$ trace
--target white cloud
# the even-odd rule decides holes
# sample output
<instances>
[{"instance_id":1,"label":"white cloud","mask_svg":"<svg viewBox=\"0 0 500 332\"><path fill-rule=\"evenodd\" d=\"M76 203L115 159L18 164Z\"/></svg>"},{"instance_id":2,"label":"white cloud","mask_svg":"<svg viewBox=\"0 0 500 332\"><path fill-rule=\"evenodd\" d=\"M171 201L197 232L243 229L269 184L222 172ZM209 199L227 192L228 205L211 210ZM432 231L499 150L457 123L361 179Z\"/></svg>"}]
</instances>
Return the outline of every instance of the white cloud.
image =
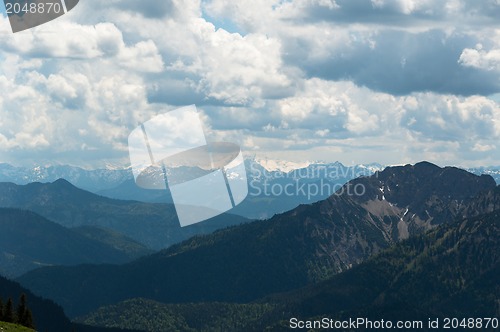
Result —
<instances>
[{"instance_id":1,"label":"white cloud","mask_svg":"<svg viewBox=\"0 0 500 332\"><path fill-rule=\"evenodd\" d=\"M416 12L420 12L428 14L433 14L437 6L436 5L435 1L427 0L371 0L373 7L379 9L391 9L406 15L409 15Z\"/></svg>"},{"instance_id":2,"label":"white cloud","mask_svg":"<svg viewBox=\"0 0 500 332\"><path fill-rule=\"evenodd\" d=\"M291 84L290 80L281 70L280 45L279 41L260 35L251 34L244 37L237 34L230 34L223 30L219 30L210 34L206 43L190 64L179 62L175 64L175 69L189 72L199 75L200 79L199 88L205 92L208 97L212 97L230 104L245 104L254 102L271 90L285 88Z\"/></svg>"},{"instance_id":3,"label":"white cloud","mask_svg":"<svg viewBox=\"0 0 500 332\"><path fill-rule=\"evenodd\" d=\"M490 144L484 144L484 145L480 143L475 143L474 147L472 149L473 151L482 152L487 152L495 149L495 146Z\"/></svg>"},{"instance_id":4,"label":"white cloud","mask_svg":"<svg viewBox=\"0 0 500 332\"><path fill-rule=\"evenodd\" d=\"M109 157L127 163L126 137L132 129L155 114L186 104L196 103L203 112L211 135L219 139L231 140L243 135L243 145L255 153L272 154L283 158L336 159L365 162L374 161L399 163L427 159L439 162L499 160L496 142L500 136L499 104L486 96L500 91L498 74L500 60L497 24L493 18L498 6L489 1L468 2L453 0L439 2L424 0L299 0L285 1L245 0L236 2L224 0L200 1L147 1L138 5L136 1L106 1L88 0L79 4L71 13L40 27L13 35L4 16L0 18L0 89L0 138L2 155L15 161L44 158L72 163L85 162L96 165L110 163ZM227 19L240 33L229 33L217 25Z\"/></svg>"},{"instance_id":5,"label":"white cloud","mask_svg":"<svg viewBox=\"0 0 500 332\"><path fill-rule=\"evenodd\" d=\"M129 46L124 43L122 32L112 23L99 23L92 26L78 24L62 20L64 21L55 21L49 30L43 26L22 33L10 35L3 41L4 47L12 52L28 57L47 59L76 59L89 60L96 59L100 60L113 59L116 64L133 70L147 72L160 72L163 68L163 60L154 41L150 40L141 41Z\"/></svg>"},{"instance_id":6,"label":"white cloud","mask_svg":"<svg viewBox=\"0 0 500 332\"><path fill-rule=\"evenodd\" d=\"M118 55L118 59L121 64L126 67L137 71L157 73L162 71L164 66L162 58L155 44L151 39L147 41L143 41L138 43L132 47L122 49Z\"/></svg>"},{"instance_id":7,"label":"white cloud","mask_svg":"<svg viewBox=\"0 0 500 332\"><path fill-rule=\"evenodd\" d=\"M121 34L112 23L100 23L93 26L86 26L65 21L54 21L53 25L50 26L50 30L44 26L16 34L12 34L7 38L2 41L3 47L23 55L46 58L80 58L85 59L94 58L105 55L111 55L120 47L121 39Z\"/></svg>"},{"instance_id":8,"label":"white cloud","mask_svg":"<svg viewBox=\"0 0 500 332\"><path fill-rule=\"evenodd\" d=\"M480 46L475 49L465 48L459 58L459 63L465 66L477 68L487 70L500 70L500 49L495 49L488 51L482 50Z\"/></svg>"}]
</instances>

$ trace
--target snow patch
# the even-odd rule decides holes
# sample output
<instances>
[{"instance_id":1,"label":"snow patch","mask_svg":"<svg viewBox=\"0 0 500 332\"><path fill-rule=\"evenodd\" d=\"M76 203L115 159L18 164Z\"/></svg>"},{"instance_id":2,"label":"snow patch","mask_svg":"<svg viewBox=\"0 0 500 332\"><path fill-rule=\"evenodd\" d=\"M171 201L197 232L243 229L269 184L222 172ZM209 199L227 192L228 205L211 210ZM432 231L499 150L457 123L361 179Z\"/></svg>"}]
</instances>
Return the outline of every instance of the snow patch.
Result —
<instances>
[{"instance_id":1,"label":"snow patch","mask_svg":"<svg viewBox=\"0 0 500 332\"><path fill-rule=\"evenodd\" d=\"M256 160L258 159L254 160L268 171L279 171L287 173L294 170L308 167L312 164L316 164L317 162L303 161L305 162L295 162L279 160L262 159Z\"/></svg>"}]
</instances>

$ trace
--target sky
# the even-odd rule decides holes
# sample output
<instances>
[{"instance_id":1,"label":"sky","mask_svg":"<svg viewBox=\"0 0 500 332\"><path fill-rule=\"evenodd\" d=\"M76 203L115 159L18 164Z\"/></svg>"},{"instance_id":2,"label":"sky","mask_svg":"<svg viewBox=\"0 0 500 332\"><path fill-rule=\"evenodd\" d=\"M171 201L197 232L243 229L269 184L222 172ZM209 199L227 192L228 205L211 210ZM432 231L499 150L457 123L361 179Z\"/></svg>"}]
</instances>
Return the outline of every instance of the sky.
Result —
<instances>
[{"instance_id":1,"label":"sky","mask_svg":"<svg viewBox=\"0 0 500 332\"><path fill-rule=\"evenodd\" d=\"M500 1L420 0L192 0L188 1L170 0L81 0L78 6L62 17L33 29L13 34L4 10L0 19L0 161L16 165L67 164L89 168L129 165L127 139L133 129L156 115L193 103L200 110L209 140L239 142L246 156L291 161L340 161L346 164L377 162L384 165L413 163L425 160L441 165L474 166L500 165Z\"/></svg>"}]
</instances>

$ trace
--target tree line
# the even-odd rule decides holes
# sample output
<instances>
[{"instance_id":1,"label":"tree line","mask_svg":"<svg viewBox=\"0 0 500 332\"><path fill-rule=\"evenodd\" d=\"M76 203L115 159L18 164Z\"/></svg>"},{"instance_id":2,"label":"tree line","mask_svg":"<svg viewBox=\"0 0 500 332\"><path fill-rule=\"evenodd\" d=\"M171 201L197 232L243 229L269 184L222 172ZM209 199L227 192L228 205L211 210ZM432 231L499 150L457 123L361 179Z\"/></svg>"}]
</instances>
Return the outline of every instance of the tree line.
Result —
<instances>
[{"instance_id":1,"label":"tree line","mask_svg":"<svg viewBox=\"0 0 500 332\"><path fill-rule=\"evenodd\" d=\"M34 324L31 309L27 305L26 295L24 293L20 296L18 304L16 308L14 308L14 304L12 298L8 298L5 305L0 297L0 320L5 322L18 324L26 327L34 329Z\"/></svg>"}]
</instances>

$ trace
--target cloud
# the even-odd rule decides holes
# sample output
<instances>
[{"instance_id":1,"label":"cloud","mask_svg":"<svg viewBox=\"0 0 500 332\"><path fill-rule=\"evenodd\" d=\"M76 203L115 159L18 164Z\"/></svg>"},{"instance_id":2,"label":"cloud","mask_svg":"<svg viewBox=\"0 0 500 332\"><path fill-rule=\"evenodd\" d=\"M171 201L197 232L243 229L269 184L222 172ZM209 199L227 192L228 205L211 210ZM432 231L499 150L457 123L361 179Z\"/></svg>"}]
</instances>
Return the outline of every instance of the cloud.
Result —
<instances>
[{"instance_id":1,"label":"cloud","mask_svg":"<svg viewBox=\"0 0 500 332\"><path fill-rule=\"evenodd\" d=\"M287 151L297 159L301 158L312 159L314 155L311 151L339 149L335 154L337 158L360 161L378 160L382 158L396 164L399 159L410 162L426 159L449 164L462 160L475 161L494 155L499 137L500 109L499 105L491 99L479 96L464 97L431 93L414 93L404 96L394 96L390 94L377 92L356 85L351 82L333 82L317 79L310 79L304 84L302 92L291 97L280 100L265 107L273 111L271 117L260 114L260 122L254 118L247 122L250 129L244 134L252 137L251 142L260 148L261 152L271 156ZM246 112L242 112L243 119L248 119ZM214 128L219 128L219 123L212 123ZM259 128L257 123L266 123ZM271 119L267 124L264 119ZM224 119L217 120L224 123Z\"/></svg>"},{"instance_id":2,"label":"cloud","mask_svg":"<svg viewBox=\"0 0 500 332\"><path fill-rule=\"evenodd\" d=\"M357 22L364 23L375 23L383 25L393 25L406 26L423 21L437 20L441 18L446 14L444 8L429 0L393 0L389 1L381 0L347 0L325 1L311 1L303 0L296 3L300 4L294 8L301 8L301 13L297 12L296 15L301 18L308 21L315 21L319 20L332 21L345 24Z\"/></svg>"},{"instance_id":3,"label":"cloud","mask_svg":"<svg viewBox=\"0 0 500 332\"><path fill-rule=\"evenodd\" d=\"M500 119L500 108L498 104L488 98L476 96L465 98L449 95L442 96L431 94L419 94L416 104L405 110L404 116L401 119L401 125L406 128L415 133L423 135L428 138L435 140L464 142L465 141L475 141L479 139L494 140L500 137L500 132L497 124Z\"/></svg>"},{"instance_id":4,"label":"cloud","mask_svg":"<svg viewBox=\"0 0 500 332\"><path fill-rule=\"evenodd\" d=\"M203 91L208 98L214 98L229 104L236 104L245 105L263 97L269 91L286 88L292 84L290 80L281 70L280 46L279 41L260 35L249 34L243 37L238 34L231 34L223 30L210 31L204 44L199 53L192 57L172 63L170 70L192 73L199 77L197 89Z\"/></svg>"},{"instance_id":5,"label":"cloud","mask_svg":"<svg viewBox=\"0 0 500 332\"><path fill-rule=\"evenodd\" d=\"M473 148L472 149L473 151L482 152L487 152L495 149L496 148L494 145L490 144L484 144L484 145L478 142L479 143L475 143Z\"/></svg>"},{"instance_id":6,"label":"cloud","mask_svg":"<svg viewBox=\"0 0 500 332\"><path fill-rule=\"evenodd\" d=\"M139 13L145 17L149 18L158 19L168 16L171 17L175 17L177 14L177 10L176 6L175 1L170 0L166 0L159 2L155 0L143 0L139 2L132 0L125 0L117 3L118 8L135 13Z\"/></svg>"},{"instance_id":7,"label":"cloud","mask_svg":"<svg viewBox=\"0 0 500 332\"><path fill-rule=\"evenodd\" d=\"M158 51L158 48L152 40L142 41L129 48L123 48L119 53L117 57L120 63L124 66L130 69L145 72L150 72L157 73L162 71L164 66L162 58Z\"/></svg>"},{"instance_id":8,"label":"cloud","mask_svg":"<svg viewBox=\"0 0 500 332\"><path fill-rule=\"evenodd\" d=\"M500 49L495 49L488 51L483 50L481 44L477 44L475 49L467 48L463 50L458 62L462 65L466 67L471 67L485 70L490 71L500 71Z\"/></svg>"},{"instance_id":9,"label":"cloud","mask_svg":"<svg viewBox=\"0 0 500 332\"><path fill-rule=\"evenodd\" d=\"M373 30L369 31L355 28L328 27L311 27L312 32L289 36L283 44L285 64L301 68L308 77L317 77L330 80L350 80L374 90L400 95L421 91L467 95L479 94L488 95L498 90L499 84L496 74L468 66L463 66L460 60L464 50L478 42L478 37L457 30L449 31L437 29L420 32L411 32L389 29Z\"/></svg>"},{"instance_id":10,"label":"cloud","mask_svg":"<svg viewBox=\"0 0 500 332\"><path fill-rule=\"evenodd\" d=\"M11 34L1 42L2 46L7 50L26 56L38 58L75 58L86 59L99 57L105 55L112 55L117 52L123 43L120 31L112 23L101 23L94 26L85 26L73 23L62 21L55 21L51 28L55 26L58 33L54 31L48 30L44 26L18 34Z\"/></svg>"},{"instance_id":11,"label":"cloud","mask_svg":"<svg viewBox=\"0 0 500 332\"><path fill-rule=\"evenodd\" d=\"M224 0L213 0L206 7L211 15L221 15L232 20L246 31L257 32L271 36L281 41L283 58L286 66L299 68L309 77L317 77L333 81L350 80L374 90L400 95L421 91L467 95L479 94L488 95L498 90L498 80L495 74L479 70L475 67L461 65L459 60L464 50L482 42L488 42L496 29L496 23L488 19L489 12L499 9L499 5L490 1L467 2L455 0L444 1L412 0L387 1L383 0L298 0L282 2L271 2L255 6L253 0L234 3Z\"/></svg>"},{"instance_id":12,"label":"cloud","mask_svg":"<svg viewBox=\"0 0 500 332\"><path fill-rule=\"evenodd\" d=\"M6 161L18 163L42 160L97 165L117 162L127 165L127 135L140 123L158 114L184 105L197 104L206 122L208 135L219 140L239 140L251 153L266 154L272 159L333 159L364 162L401 163L426 159L439 162L500 163L497 143L500 133L499 103L491 95L499 93L499 34L494 16L499 6L495 1L359 0L267 0L147 1L87 0L63 17L31 30L12 35L6 17L0 17L0 89L0 149ZM225 21L235 27L232 34L218 24Z\"/></svg>"},{"instance_id":13,"label":"cloud","mask_svg":"<svg viewBox=\"0 0 500 332\"><path fill-rule=\"evenodd\" d=\"M63 21L54 23L62 32L58 34L35 30L17 35L13 35L4 41L5 48L14 53L33 58L68 59L116 59L115 63L132 70L147 72L158 72L162 71L164 63L156 45L152 40L145 40L129 46L124 43L122 32L112 23L99 23L93 26L88 26Z\"/></svg>"}]
</instances>

